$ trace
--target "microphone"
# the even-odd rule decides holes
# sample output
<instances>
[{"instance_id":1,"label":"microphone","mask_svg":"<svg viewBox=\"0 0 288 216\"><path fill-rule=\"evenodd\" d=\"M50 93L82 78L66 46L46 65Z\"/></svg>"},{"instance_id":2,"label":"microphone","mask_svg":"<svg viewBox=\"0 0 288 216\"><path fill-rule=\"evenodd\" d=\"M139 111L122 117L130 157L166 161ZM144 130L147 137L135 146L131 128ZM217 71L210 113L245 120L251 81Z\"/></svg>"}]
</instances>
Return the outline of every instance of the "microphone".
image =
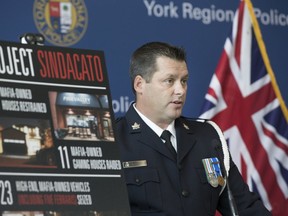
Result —
<instances>
[{"instance_id":1,"label":"microphone","mask_svg":"<svg viewBox=\"0 0 288 216\"><path fill-rule=\"evenodd\" d=\"M235 216L239 216L237 207L232 193L230 189L229 182L228 184L228 179L226 180L227 188L228 198L231 211L232 215Z\"/></svg>"},{"instance_id":2,"label":"microphone","mask_svg":"<svg viewBox=\"0 0 288 216\"><path fill-rule=\"evenodd\" d=\"M222 164L224 168L224 175L226 178L226 185L227 189L228 197L229 204L232 216L239 216L239 215L236 203L234 197L230 188L228 177L226 169L224 165L224 163ZM215 145L215 149L217 150L218 154L218 156L221 155L218 151L218 150L222 149L221 146L222 145L218 142L219 141L215 139L212 143ZM221 157L223 160L221 161L224 161L225 160ZM224 152L223 153L224 155Z\"/></svg>"}]
</instances>

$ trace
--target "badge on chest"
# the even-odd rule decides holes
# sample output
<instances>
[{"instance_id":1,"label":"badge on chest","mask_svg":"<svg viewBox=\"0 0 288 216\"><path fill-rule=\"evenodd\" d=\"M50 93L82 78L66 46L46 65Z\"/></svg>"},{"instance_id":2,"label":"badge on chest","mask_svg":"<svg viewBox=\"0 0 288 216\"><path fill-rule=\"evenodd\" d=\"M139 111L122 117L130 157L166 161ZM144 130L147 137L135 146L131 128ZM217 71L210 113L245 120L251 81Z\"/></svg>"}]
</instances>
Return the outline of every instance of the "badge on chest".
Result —
<instances>
[{"instance_id":1,"label":"badge on chest","mask_svg":"<svg viewBox=\"0 0 288 216\"><path fill-rule=\"evenodd\" d=\"M222 173L220 167L220 163L217 157L212 157L214 158L208 158L202 159L202 162L204 166L206 175L208 181L211 186L216 188L219 185L223 187L225 185L225 181L222 175Z\"/></svg>"}]
</instances>

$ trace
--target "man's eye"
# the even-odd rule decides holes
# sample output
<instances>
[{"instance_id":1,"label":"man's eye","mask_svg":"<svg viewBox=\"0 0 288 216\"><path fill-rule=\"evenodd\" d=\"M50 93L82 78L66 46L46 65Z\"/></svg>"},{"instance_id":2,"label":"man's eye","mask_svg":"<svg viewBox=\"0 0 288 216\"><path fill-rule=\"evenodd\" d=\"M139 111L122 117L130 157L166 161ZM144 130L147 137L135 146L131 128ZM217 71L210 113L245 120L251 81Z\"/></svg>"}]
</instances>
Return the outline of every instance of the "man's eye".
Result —
<instances>
[{"instance_id":1,"label":"man's eye","mask_svg":"<svg viewBox=\"0 0 288 216\"><path fill-rule=\"evenodd\" d=\"M187 79L183 80L182 81L183 84L187 84L188 79L187 81Z\"/></svg>"},{"instance_id":2,"label":"man's eye","mask_svg":"<svg viewBox=\"0 0 288 216\"><path fill-rule=\"evenodd\" d=\"M173 83L174 80L172 79L166 79L165 82L169 84Z\"/></svg>"}]
</instances>

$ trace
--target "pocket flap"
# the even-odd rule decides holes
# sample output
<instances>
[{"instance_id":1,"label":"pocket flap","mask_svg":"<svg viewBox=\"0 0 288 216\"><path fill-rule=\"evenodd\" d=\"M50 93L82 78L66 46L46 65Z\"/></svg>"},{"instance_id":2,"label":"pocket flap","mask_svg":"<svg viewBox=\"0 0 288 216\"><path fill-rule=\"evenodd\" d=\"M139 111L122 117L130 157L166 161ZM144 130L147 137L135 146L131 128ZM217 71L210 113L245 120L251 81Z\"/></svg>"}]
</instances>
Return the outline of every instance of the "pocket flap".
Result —
<instances>
[{"instance_id":1,"label":"pocket flap","mask_svg":"<svg viewBox=\"0 0 288 216\"><path fill-rule=\"evenodd\" d=\"M140 185L144 183L151 182L160 182L158 173L156 169L149 169L143 168L141 169L133 169L125 170L125 176L127 185L128 184Z\"/></svg>"}]
</instances>

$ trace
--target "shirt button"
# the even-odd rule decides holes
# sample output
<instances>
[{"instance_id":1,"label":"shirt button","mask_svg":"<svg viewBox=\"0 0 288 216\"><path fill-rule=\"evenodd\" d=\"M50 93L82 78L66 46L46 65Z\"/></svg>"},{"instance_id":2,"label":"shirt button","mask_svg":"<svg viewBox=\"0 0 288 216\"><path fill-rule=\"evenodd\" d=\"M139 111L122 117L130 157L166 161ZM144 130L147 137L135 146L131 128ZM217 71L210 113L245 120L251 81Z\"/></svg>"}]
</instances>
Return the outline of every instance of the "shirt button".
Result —
<instances>
[{"instance_id":1,"label":"shirt button","mask_svg":"<svg viewBox=\"0 0 288 216\"><path fill-rule=\"evenodd\" d=\"M181 190L183 191L181 193L183 197L188 197L189 196L189 192L185 190Z\"/></svg>"},{"instance_id":2,"label":"shirt button","mask_svg":"<svg viewBox=\"0 0 288 216\"><path fill-rule=\"evenodd\" d=\"M135 182L138 183L140 183L141 180L139 178L135 178Z\"/></svg>"}]
</instances>

